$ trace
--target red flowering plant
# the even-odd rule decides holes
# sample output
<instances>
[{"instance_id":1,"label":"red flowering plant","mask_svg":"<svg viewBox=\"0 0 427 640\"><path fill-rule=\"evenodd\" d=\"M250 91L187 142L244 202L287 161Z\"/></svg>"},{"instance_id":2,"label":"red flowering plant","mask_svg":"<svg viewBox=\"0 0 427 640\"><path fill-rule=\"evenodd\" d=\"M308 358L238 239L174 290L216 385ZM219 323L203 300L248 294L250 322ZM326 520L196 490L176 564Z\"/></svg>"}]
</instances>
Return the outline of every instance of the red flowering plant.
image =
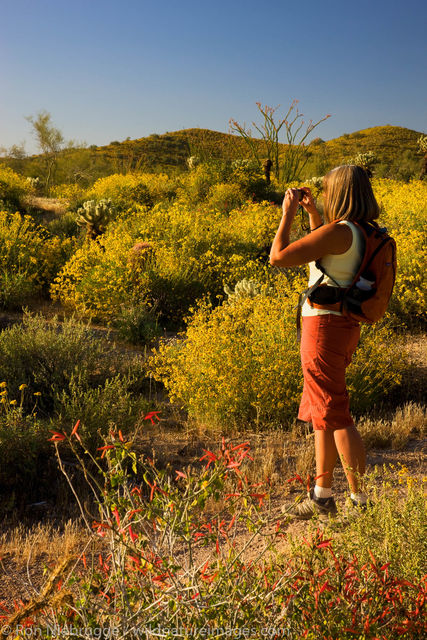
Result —
<instances>
[{"instance_id":1,"label":"red flowering plant","mask_svg":"<svg viewBox=\"0 0 427 640\"><path fill-rule=\"evenodd\" d=\"M39 628L72 626L85 629L87 634L96 629L113 630L116 638L156 637L179 638L245 634L275 638L342 639L357 638L387 640L398 637L407 640L425 637L426 578L402 579L388 561L380 560L371 550L364 559L338 552L339 543L328 533L309 525L306 533L284 553L278 553L276 544L287 521L272 522L262 505L269 497L268 484L250 483L244 473L243 462L251 459L249 442L234 445L223 438L218 451L204 451L197 468L159 469L150 457L137 454L124 433L112 431L89 470L86 460L86 453L77 422L70 434L57 434L52 438L61 468L67 473L61 459L61 444L66 440L74 451L95 499L97 516L90 516L82 504L82 515L92 534L87 546L98 540L98 550L89 554L86 548L74 562L74 568L55 583L56 593L50 592L33 607L26 606L12 614L2 613L5 624L26 620Z\"/></svg>"},{"instance_id":2,"label":"red flowering plant","mask_svg":"<svg viewBox=\"0 0 427 640\"><path fill-rule=\"evenodd\" d=\"M105 549L96 560L88 561L85 552L80 558L80 572L73 576L73 589L78 592L78 606L61 612L44 609L45 623L62 622L71 615L74 623L119 625L131 629L143 624L148 627L160 622L166 627L179 622L182 627L199 626L201 610L213 620L217 617L227 619L231 597L236 610L245 606L240 597L239 584L244 576L259 575L259 561L273 545L277 531L270 535L264 535L268 520L260 511L269 489L261 483L251 483L241 469L243 461L251 458L249 442L234 445L223 438L218 451L204 450L199 466L173 470L169 467L158 469L150 457L136 454L131 444L120 431L110 433L97 458L86 450L79 434L77 422L70 434L54 433L51 439L56 448L59 464L78 500L72 481L61 459L60 448L64 440L73 449L94 497L98 513L92 518L80 502L83 519L93 535L101 539ZM245 548L262 535L262 545L247 566L243 565L242 550L238 548L238 536L246 531L251 532ZM241 622L250 619L253 602L249 599ZM152 411L146 419L159 419ZM91 461L90 469L85 458Z\"/></svg>"}]
</instances>

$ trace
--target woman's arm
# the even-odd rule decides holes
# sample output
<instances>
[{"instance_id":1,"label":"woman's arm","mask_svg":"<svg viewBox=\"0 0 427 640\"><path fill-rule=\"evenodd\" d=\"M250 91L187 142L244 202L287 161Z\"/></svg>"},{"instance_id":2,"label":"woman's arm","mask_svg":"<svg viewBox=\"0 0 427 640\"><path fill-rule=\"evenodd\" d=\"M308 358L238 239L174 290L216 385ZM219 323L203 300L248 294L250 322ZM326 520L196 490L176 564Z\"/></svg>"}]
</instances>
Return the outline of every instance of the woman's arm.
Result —
<instances>
[{"instance_id":1,"label":"woman's arm","mask_svg":"<svg viewBox=\"0 0 427 640\"><path fill-rule=\"evenodd\" d=\"M319 259L328 254L342 254L350 248L352 241L352 232L348 225L340 225L333 223L323 225L304 237L292 243L289 240L291 227L298 207L298 189L287 189L283 203L283 215L270 251L270 264L279 267L288 267L301 265Z\"/></svg>"}]
</instances>

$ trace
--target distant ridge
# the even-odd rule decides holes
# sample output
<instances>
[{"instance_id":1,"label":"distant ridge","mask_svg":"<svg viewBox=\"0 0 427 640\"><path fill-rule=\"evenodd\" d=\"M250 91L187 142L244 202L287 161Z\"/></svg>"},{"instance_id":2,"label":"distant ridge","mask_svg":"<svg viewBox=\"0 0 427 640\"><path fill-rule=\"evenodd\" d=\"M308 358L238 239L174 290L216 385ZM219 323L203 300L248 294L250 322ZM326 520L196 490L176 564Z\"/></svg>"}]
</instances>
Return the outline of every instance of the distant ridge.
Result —
<instances>
[{"instance_id":1,"label":"distant ridge","mask_svg":"<svg viewBox=\"0 0 427 640\"><path fill-rule=\"evenodd\" d=\"M178 173L186 170L188 157L198 156L201 161L215 159L226 161L251 157L250 150L242 137L206 129L192 128L161 134L155 134L134 140L113 141L106 145L64 150L60 155L56 172L56 183L73 182L77 179L83 184L89 184L98 178L114 173L125 173L132 171ZM373 127L351 133L326 141L316 137L308 146L309 158L302 179L322 175L335 166L349 162L359 153L372 151L378 159L375 171L376 175L407 179L412 176L419 176L421 156L417 154L417 141L422 133L405 128L387 125ZM15 170L25 175L36 176L43 173L43 156L34 155L18 161L12 158L5 158L5 162ZM261 158L267 156L262 140L255 140ZM281 145L284 152L287 145Z\"/></svg>"},{"instance_id":2,"label":"distant ridge","mask_svg":"<svg viewBox=\"0 0 427 640\"><path fill-rule=\"evenodd\" d=\"M136 168L165 170L169 167L184 168L188 157L192 155L199 156L202 161L211 158L230 160L247 157L251 154L244 140L238 136L206 129L193 128L162 134L153 134L144 138L111 143L97 148L97 153L112 158L125 157L129 160L134 154ZM410 157L415 157L417 150L417 141L421 133L406 128L388 125L373 127L348 134L326 141L316 138L308 146L311 157L309 167L324 163L326 168L348 161L360 152L372 151L382 164L393 165ZM257 139L260 155L263 155L263 142ZM283 143L283 151L287 147Z\"/></svg>"},{"instance_id":3,"label":"distant ridge","mask_svg":"<svg viewBox=\"0 0 427 640\"><path fill-rule=\"evenodd\" d=\"M380 162L385 163L394 163L398 158L403 156L408 152L415 155L417 151L417 141L422 133L402 127L387 125L381 126L373 127L344 135L326 142L327 153L329 160L335 163L340 161L340 158L350 158L362 152L371 151L376 154Z\"/></svg>"}]
</instances>

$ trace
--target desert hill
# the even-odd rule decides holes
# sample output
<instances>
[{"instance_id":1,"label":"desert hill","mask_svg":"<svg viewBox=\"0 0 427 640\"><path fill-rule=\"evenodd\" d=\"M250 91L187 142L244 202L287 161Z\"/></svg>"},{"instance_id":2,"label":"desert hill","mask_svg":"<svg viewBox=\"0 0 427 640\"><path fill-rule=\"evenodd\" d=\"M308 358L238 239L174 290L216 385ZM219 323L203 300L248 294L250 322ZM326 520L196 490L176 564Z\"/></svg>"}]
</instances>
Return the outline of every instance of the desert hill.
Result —
<instances>
[{"instance_id":1,"label":"desert hill","mask_svg":"<svg viewBox=\"0 0 427 640\"><path fill-rule=\"evenodd\" d=\"M160 134L155 134L137 139L111 142L106 145L63 150L58 160L55 178L55 183L76 182L86 185L103 176L118 172L140 171L176 173L187 169L186 161L191 156L198 156L202 161L211 160L227 161L249 157L250 151L244 140L240 136L204 129L195 128ZM406 179L419 174L421 155L417 154L417 140L422 133L409 129L387 125L374 127L344 135L328 141L316 137L307 147L309 158L302 178L307 178L316 175L322 175L332 167L352 160L357 154L369 151L373 152L378 160L375 173L380 176ZM6 159L7 164L17 171L29 176L40 175L45 160L42 155L35 155L21 160ZM261 156L267 156L263 140L254 140ZM281 144L284 153L287 145Z\"/></svg>"}]
</instances>

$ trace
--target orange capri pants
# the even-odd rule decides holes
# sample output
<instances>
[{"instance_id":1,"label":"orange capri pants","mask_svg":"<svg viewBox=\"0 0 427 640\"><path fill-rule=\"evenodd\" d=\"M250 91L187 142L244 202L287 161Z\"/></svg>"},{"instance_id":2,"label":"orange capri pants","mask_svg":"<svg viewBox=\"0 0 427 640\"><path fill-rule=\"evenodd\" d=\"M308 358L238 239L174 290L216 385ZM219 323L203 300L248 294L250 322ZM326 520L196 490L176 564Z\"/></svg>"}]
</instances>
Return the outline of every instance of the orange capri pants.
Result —
<instances>
[{"instance_id":1,"label":"orange capri pants","mask_svg":"<svg viewBox=\"0 0 427 640\"><path fill-rule=\"evenodd\" d=\"M302 317L301 352L301 360L304 379L303 393L299 409L298 418L307 422L311 422L314 430L339 429L349 427L354 424L349 407L349 398L346 386L345 371L350 362L359 340L360 334L360 324L343 316L331 314L312 316L306 316Z\"/></svg>"}]
</instances>

